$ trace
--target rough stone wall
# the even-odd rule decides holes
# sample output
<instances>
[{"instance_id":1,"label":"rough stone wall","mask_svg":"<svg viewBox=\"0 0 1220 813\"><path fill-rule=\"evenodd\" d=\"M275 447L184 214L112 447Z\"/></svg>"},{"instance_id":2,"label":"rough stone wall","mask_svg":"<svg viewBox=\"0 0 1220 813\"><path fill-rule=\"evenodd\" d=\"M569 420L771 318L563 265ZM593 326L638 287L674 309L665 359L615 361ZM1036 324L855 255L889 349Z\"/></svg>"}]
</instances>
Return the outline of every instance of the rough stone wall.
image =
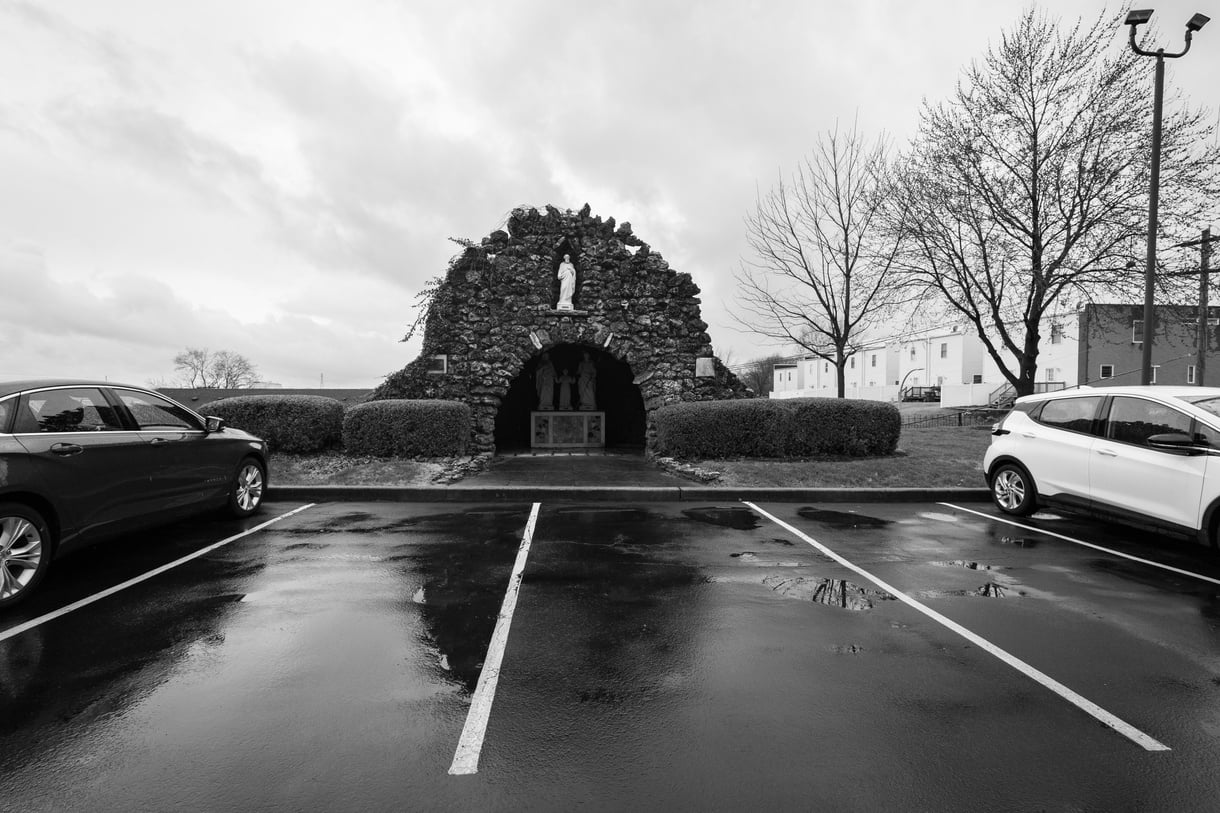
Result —
<instances>
[{"instance_id":1,"label":"rough stone wall","mask_svg":"<svg viewBox=\"0 0 1220 813\"><path fill-rule=\"evenodd\" d=\"M573 344L593 347L629 364L644 401L649 446L653 436L653 410L680 401L751 397L745 386L714 357L706 323L701 320L699 290L688 274L675 272L661 256L633 234L629 223L591 216L588 204L578 212L523 207L512 211L506 230L497 230L456 258L431 302L420 356L377 388L371 398L447 398L469 403L474 416L472 448L482 451L494 450L495 415L510 385L531 358L558 345ZM573 311L554 310L560 292L555 270L567 252L578 269ZM448 373L428 372L431 359L440 354L448 355ZM696 376L696 359L712 370L713 375Z\"/></svg>"}]
</instances>

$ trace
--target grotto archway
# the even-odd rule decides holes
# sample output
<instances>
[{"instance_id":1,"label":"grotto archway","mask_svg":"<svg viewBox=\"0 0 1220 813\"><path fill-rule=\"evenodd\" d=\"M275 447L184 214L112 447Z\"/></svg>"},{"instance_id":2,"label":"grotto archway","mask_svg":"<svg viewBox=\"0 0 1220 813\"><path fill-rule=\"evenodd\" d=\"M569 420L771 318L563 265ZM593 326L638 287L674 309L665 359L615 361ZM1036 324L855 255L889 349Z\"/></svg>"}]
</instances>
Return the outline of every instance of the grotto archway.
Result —
<instances>
[{"instance_id":1,"label":"grotto archway","mask_svg":"<svg viewBox=\"0 0 1220 813\"><path fill-rule=\"evenodd\" d=\"M585 353L589 354L597 369L596 390L597 409L605 413L607 448L627 450L643 450L646 437L646 412L640 388L634 383L634 375L629 364L589 344L568 343L553 346L537 352L523 364L520 373L512 380L496 414L494 436L496 449L501 452L528 449L530 445L530 413L538 407L534 375L544 351L558 373L567 370L574 375Z\"/></svg>"},{"instance_id":2,"label":"grotto archway","mask_svg":"<svg viewBox=\"0 0 1220 813\"><path fill-rule=\"evenodd\" d=\"M655 441L655 412L664 406L684 401L753 397L742 383L716 358L700 312L700 291L689 273L679 273L633 232L630 224L591 215L588 204L577 211L518 206L503 225L480 241L453 239L464 249L451 259L448 269L420 298L427 303L421 354L403 369L387 377L370 398L447 399L466 403L472 412L470 451L488 452L531 444L530 413L534 400L533 375L542 351L575 354L565 360L570 365L585 349L598 353L598 411L606 411L606 443L617 447L646 446ZM421 324L416 320L408 339Z\"/></svg>"}]
</instances>

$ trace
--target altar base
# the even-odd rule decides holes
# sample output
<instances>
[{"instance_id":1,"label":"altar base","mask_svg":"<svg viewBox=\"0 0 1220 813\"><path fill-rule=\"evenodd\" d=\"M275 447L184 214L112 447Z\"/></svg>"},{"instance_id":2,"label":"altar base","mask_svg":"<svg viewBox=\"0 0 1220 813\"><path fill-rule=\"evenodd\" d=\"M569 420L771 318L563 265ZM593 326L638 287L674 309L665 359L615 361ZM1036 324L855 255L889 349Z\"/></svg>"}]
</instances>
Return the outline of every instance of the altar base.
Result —
<instances>
[{"instance_id":1,"label":"altar base","mask_svg":"<svg viewBox=\"0 0 1220 813\"><path fill-rule=\"evenodd\" d=\"M605 448L605 413L601 411L532 411L531 416L531 448Z\"/></svg>"}]
</instances>

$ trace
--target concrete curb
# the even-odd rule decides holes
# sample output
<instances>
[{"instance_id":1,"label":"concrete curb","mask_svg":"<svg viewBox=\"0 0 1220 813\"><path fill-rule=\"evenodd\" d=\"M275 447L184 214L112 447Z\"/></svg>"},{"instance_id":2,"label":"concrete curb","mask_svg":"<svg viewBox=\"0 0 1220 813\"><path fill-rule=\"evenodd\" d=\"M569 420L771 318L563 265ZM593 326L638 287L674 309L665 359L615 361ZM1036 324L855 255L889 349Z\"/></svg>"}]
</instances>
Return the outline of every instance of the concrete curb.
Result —
<instances>
[{"instance_id":1,"label":"concrete curb","mask_svg":"<svg viewBox=\"0 0 1220 813\"><path fill-rule=\"evenodd\" d=\"M735 502L743 500L781 502L976 502L990 500L989 490L982 488L806 488L679 486L613 486L459 485L414 487L376 486L326 486L292 485L267 487L265 498L271 500L319 502L360 501L435 502L619 501L624 502Z\"/></svg>"}]
</instances>

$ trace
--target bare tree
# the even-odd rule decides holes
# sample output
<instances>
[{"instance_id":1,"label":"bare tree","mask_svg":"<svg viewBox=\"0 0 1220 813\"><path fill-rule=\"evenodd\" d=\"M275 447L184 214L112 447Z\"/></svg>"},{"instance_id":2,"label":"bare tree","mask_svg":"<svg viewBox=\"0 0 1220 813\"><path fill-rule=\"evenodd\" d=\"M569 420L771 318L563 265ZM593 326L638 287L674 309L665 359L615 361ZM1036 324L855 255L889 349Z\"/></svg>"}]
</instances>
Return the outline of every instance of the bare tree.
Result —
<instances>
[{"instance_id":1,"label":"bare tree","mask_svg":"<svg viewBox=\"0 0 1220 813\"><path fill-rule=\"evenodd\" d=\"M1089 26L1079 22L1069 29L1031 9L977 62L968 67L949 101L922 107L920 129L892 198L896 233L903 237L904 263L925 291L971 323L995 363L1020 395L1034 391L1042 318L1069 299L1088 301L1099 295L1142 299L1138 265L1146 229L1151 139L1151 67L1126 48L1118 18L1103 15ZM1167 98L1162 151L1160 228L1189 235L1209 198L1219 191L1216 156L1204 144L1212 130L1200 115Z\"/></svg>"},{"instance_id":2,"label":"bare tree","mask_svg":"<svg viewBox=\"0 0 1220 813\"><path fill-rule=\"evenodd\" d=\"M815 148L794 175L757 200L754 212L747 219L747 236L753 256L743 262L737 275L739 302L733 318L746 329L776 342L794 344L836 365L838 397L845 396L844 369L848 359L861 347L905 293L895 267L896 230L888 238L882 227L889 150L883 138L869 144L854 125L849 132L830 131L820 138Z\"/></svg>"},{"instance_id":3,"label":"bare tree","mask_svg":"<svg viewBox=\"0 0 1220 813\"><path fill-rule=\"evenodd\" d=\"M772 354L765 357L756 359L738 366L735 371L741 381L760 397L767 397L774 388L774 364L784 361L786 357L780 354Z\"/></svg>"},{"instance_id":4,"label":"bare tree","mask_svg":"<svg viewBox=\"0 0 1220 813\"><path fill-rule=\"evenodd\" d=\"M257 370L247 358L237 353L223 350L212 353L208 349L188 348L174 358L175 370L180 376L184 386L199 388L222 388L229 389L253 387L258 380Z\"/></svg>"}]
</instances>

